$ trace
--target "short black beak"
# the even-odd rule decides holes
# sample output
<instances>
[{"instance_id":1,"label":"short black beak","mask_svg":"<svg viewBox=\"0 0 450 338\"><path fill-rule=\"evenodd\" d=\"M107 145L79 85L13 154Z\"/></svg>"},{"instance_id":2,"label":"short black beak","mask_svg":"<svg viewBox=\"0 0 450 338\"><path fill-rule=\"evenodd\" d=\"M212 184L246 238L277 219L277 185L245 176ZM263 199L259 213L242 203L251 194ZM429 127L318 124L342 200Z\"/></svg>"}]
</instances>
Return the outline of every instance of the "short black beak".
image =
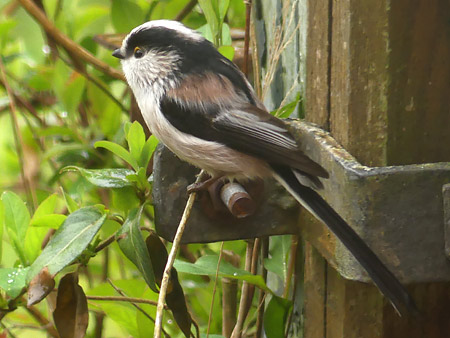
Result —
<instances>
[{"instance_id":1,"label":"short black beak","mask_svg":"<svg viewBox=\"0 0 450 338\"><path fill-rule=\"evenodd\" d=\"M116 49L112 54L112 56L113 56L120 59L124 59L125 57L121 52L121 50L120 49Z\"/></svg>"}]
</instances>

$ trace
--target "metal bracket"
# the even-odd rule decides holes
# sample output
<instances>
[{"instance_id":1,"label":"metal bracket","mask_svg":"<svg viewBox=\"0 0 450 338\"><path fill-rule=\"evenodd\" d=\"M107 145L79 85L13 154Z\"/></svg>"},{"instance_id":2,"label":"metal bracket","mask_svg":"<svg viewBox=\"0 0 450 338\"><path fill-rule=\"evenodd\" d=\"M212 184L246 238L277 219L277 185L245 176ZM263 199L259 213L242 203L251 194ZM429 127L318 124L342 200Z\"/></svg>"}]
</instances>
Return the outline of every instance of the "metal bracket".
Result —
<instances>
[{"instance_id":1,"label":"metal bracket","mask_svg":"<svg viewBox=\"0 0 450 338\"><path fill-rule=\"evenodd\" d=\"M439 163L383 167L369 167L361 165L326 132L308 123L297 121L289 121L290 129L305 152L330 172L330 179L323 180L324 188L321 194L356 231L404 283L450 281L450 262L444 252L450 252L449 189L445 190L447 225L444 232L444 213L442 187L450 181L450 163ZM308 232L307 228L297 222L296 210L291 199L274 183L266 183L263 201L255 215L243 220L229 218L225 220L208 218L197 203L196 213L183 238L183 242L202 242L254 237L298 232L298 227L303 228L302 233ZM156 224L158 232L167 239L172 239L179 219L173 215L181 215L187 196L182 190L194 180L195 169L186 170L186 166L171 155L172 160L168 161L168 155L160 148L155 156L154 183L154 193ZM312 242L346 279L368 281L366 273L341 243L323 229L322 237Z\"/></svg>"}]
</instances>

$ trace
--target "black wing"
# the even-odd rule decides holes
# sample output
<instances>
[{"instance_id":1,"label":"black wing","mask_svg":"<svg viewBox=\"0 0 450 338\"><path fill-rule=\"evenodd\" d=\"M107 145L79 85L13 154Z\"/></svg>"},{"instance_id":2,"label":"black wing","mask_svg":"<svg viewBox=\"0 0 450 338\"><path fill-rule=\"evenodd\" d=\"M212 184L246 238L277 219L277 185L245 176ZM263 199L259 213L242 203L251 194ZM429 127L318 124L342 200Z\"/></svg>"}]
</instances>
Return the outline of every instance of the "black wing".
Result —
<instances>
[{"instance_id":1,"label":"black wing","mask_svg":"<svg viewBox=\"0 0 450 338\"><path fill-rule=\"evenodd\" d=\"M222 143L238 151L263 159L271 164L286 165L312 176L328 177L328 173L319 165L306 156L298 147L295 141L288 131L284 123L267 112L249 103L246 96L235 92L231 82L225 77L209 73L187 77L177 88L168 92L161 101L161 111L174 127L185 133L207 140Z\"/></svg>"}]
</instances>

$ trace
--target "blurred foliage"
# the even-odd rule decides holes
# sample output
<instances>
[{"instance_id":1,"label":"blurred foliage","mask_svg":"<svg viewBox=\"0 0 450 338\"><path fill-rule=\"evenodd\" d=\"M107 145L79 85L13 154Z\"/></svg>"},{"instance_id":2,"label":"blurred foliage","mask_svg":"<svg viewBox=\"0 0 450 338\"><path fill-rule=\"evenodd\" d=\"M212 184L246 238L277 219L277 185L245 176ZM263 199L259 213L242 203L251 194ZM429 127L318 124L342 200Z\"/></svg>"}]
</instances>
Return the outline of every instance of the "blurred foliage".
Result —
<instances>
[{"instance_id":1,"label":"blurred foliage","mask_svg":"<svg viewBox=\"0 0 450 338\"><path fill-rule=\"evenodd\" d=\"M152 179L148 167L158 140L148 136L138 122L130 123L139 116L126 84L86 64L57 44L21 6L18 1L0 0L0 45L3 74L0 78L0 196L0 317L3 331L18 337L37 337L56 336L58 331L61 337L81 337L86 330L86 337L148 337L152 335L156 306L139 303L139 309L129 302L110 300L111 296L133 297L155 302L166 251L151 249L164 244L153 233L153 211L151 203ZM100 60L114 68L119 68L118 60L111 56L111 51L96 42L95 36L126 32L147 20L177 17L190 1L186 0L149 1L145 0L35 0L57 29ZM221 283L213 303L213 293L220 243L189 245L176 263L179 272L172 275L172 286L167 299L170 311L166 311L164 328L171 337L182 337L190 331L195 332L190 326L192 319L199 324L201 334L205 333L211 316L210 333L220 337L222 327L221 304ZM182 19L185 24L200 31L218 46L225 56L233 58L230 29L245 27L245 8L242 0L222 0L217 2L201 1ZM218 276L247 281L272 294L261 276L254 276L243 270L246 243L242 241L225 242L225 250L241 256L239 268L225 262L220 265ZM266 267L280 280L286 279L287 249L290 237L279 237L272 247ZM291 302L274 296L269 308L281 319L267 321L264 328L282 333ZM255 332L257 297L254 298L246 326L246 333ZM280 112L284 117L293 107L287 106ZM10 109L12 97L17 109Z\"/></svg>"}]
</instances>

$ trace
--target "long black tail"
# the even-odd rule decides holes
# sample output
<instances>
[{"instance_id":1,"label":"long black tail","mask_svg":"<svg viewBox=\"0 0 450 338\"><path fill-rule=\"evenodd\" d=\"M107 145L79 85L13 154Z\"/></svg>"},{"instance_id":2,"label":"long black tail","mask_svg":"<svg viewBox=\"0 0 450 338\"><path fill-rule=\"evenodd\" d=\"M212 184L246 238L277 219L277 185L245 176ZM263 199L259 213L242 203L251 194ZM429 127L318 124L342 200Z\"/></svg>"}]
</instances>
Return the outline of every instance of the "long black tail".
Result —
<instances>
[{"instance_id":1,"label":"long black tail","mask_svg":"<svg viewBox=\"0 0 450 338\"><path fill-rule=\"evenodd\" d=\"M274 167L275 177L298 201L304 207L325 224L342 242L358 261L367 272L379 289L390 301L399 314L405 314L405 309L410 313L417 314L418 312L414 302L408 293L399 281L388 269L360 237L316 191L299 183L291 169L287 167Z\"/></svg>"}]
</instances>

